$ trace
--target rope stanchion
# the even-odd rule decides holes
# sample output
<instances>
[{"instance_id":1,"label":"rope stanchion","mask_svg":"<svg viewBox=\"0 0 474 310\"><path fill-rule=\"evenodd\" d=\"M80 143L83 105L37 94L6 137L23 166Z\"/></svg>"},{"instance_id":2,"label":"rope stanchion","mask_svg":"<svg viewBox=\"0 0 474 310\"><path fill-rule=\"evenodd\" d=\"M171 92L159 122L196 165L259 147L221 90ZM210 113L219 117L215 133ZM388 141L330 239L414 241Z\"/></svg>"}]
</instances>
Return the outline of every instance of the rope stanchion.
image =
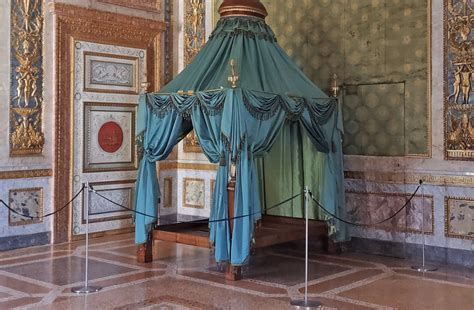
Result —
<instances>
[{"instance_id":1,"label":"rope stanchion","mask_svg":"<svg viewBox=\"0 0 474 310\"><path fill-rule=\"evenodd\" d=\"M84 186L87 190L84 199L84 203L85 207L84 210L86 217L86 230L85 249L86 253L85 254L85 269L84 286L71 288L71 292L79 294L87 294L96 292L100 291L103 287L95 286L89 286L88 272L89 260L88 254L89 250L89 215L90 193L91 189L88 182Z\"/></svg>"},{"instance_id":2,"label":"rope stanchion","mask_svg":"<svg viewBox=\"0 0 474 310\"><path fill-rule=\"evenodd\" d=\"M419 272L426 273L426 272L435 271L437 270L437 268L433 266L427 266L425 263L425 248L426 242L424 222L425 217L424 214L425 205L424 200L424 189L423 184L421 184L422 188L421 187L422 203L422 230L421 228L422 234L422 264L413 266L411 268Z\"/></svg>"},{"instance_id":3,"label":"rope stanchion","mask_svg":"<svg viewBox=\"0 0 474 310\"><path fill-rule=\"evenodd\" d=\"M292 300L289 304L300 309L307 309L318 308L322 306L320 302L312 300L308 300L308 262L309 250L308 246L309 242L309 214L308 210L309 200L309 190L307 185L304 190L304 198L305 220L305 287L304 300Z\"/></svg>"}]
</instances>

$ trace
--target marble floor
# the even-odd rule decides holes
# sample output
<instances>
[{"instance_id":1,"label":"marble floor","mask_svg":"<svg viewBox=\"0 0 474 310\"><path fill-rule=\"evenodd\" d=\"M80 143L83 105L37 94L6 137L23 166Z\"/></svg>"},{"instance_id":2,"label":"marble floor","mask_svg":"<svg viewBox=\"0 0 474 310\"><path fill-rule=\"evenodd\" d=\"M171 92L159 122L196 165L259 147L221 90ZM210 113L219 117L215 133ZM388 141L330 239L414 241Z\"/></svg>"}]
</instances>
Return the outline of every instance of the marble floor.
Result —
<instances>
[{"instance_id":1,"label":"marble floor","mask_svg":"<svg viewBox=\"0 0 474 310\"><path fill-rule=\"evenodd\" d=\"M84 266L84 242L37 247L5 252L0 252L0 309L169 309L292 309L289 305L290 300L304 297L304 277L303 252L296 246L291 245L268 248L257 252L244 270L244 280L233 282L225 281L220 267L216 265L209 250L188 246L169 243L156 243L153 264L140 264L135 261L135 248L131 234L91 240L90 250L90 284L102 286L102 291L86 296L79 296L71 292L71 287L82 285ZM474 309L474 271L446 266L440 267L438 271L423 275L410 270L411 262L399 259L350 253L335 256L312 252L309 267L309 297L321 301L324 309L450 309L455 310Z\"/></svg>"}]
</instances>

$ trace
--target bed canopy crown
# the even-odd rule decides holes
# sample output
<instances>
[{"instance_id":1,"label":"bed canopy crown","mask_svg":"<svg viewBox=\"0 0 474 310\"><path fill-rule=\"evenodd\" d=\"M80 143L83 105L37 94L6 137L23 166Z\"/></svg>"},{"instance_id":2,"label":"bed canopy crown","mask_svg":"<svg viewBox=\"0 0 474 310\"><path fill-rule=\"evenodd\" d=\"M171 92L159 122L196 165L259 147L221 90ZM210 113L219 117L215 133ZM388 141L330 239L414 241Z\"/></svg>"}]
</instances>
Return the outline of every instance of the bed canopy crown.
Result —
<instances>
[{"instance_id":1,"label":"bed canopy crown","mask_svg":"<svg viewBox=\"0 0 474 310\"><path fill-rule=\"evenodd\" d=\"M230 16L252 16L264 19L268 14L263 4L258 0L225 0L220 6L218 11L221 17Z\"/></svg>"}]
</instances>

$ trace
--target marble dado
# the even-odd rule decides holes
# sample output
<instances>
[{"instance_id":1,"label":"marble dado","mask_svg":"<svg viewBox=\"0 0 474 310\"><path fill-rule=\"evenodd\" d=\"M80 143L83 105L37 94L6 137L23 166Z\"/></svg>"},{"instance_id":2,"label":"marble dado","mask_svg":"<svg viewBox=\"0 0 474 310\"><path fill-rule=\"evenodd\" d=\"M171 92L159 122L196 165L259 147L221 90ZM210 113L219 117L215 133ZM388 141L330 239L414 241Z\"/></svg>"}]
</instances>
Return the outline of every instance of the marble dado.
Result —
<instances>
[{"instance_id":1,"label":"marble dado","mask_svg":"<svg viewBox=\"0 0 474 310\"><path fill-rule=\"evenodd\" d=\"M413 184L418 184L421 179L424 184L460 186L474 186L474 176L450 175L438 175L418 173L390 172L375 172L353 171L345 171L343 176L347 179L353 179L374 182L390 183Z\"/></svg>"},{"instance_id":2,"label":"marble dado","mask_svg":"<svg viewBox=\"0 0 474 310\"><path fill-rule=\"evenodd\" d=\"M346 209L350 220L355 223L370 224L374 224L367 228L389 231L393 231L415 233L423 233L434 235L434 209L433 196L423 195L418 194L413 196L410 201L411 194L399 193L384 193L364 192L346 190ZM384 220L390 218L393 214L398 214L391 219L385 222ZM405 212L399 212L405 205L406 207Z\"/></svg>"}]
</instances>

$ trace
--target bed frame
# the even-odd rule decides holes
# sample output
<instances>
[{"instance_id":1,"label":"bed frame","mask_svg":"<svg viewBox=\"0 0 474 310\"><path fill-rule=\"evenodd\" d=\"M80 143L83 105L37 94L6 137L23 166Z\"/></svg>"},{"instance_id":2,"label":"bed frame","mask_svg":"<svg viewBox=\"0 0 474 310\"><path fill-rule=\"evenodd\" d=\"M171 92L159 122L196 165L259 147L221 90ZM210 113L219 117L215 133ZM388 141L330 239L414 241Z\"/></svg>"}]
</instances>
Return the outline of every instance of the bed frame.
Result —
<instances>
[{"instance_id":1,"label":"bed frame","mask_svg":"<svg viewBox=\"0 0 474 310\"><path fill-rule=\"evenodd\" d=\"M165 225L161 225L153 230L150 234L147 243L139 246L137 252L137 261L141 263L148 263L153 261L152 252L153 241L157 240L185 244L205 248L210 248L208 223L199 220L183 223ZM255 243L253 249L304 239L305 235L305 230L304 219L278 216L263 215L262 219L257 223L255 230ZM331 245L327 237L327 226L323 221L310 220L309 225L309 233L312 240L317 239L323 239L326 244L326 248L331 252ZM235 266L228 263L225 275L225 279L234 281L242 279L242 275L241 266ZM235 181L231 180L228 186L229 218L234 218L234 197ZM230 228L232 232L233 221L229 220Z\"/></svg>"}]
</instances>

